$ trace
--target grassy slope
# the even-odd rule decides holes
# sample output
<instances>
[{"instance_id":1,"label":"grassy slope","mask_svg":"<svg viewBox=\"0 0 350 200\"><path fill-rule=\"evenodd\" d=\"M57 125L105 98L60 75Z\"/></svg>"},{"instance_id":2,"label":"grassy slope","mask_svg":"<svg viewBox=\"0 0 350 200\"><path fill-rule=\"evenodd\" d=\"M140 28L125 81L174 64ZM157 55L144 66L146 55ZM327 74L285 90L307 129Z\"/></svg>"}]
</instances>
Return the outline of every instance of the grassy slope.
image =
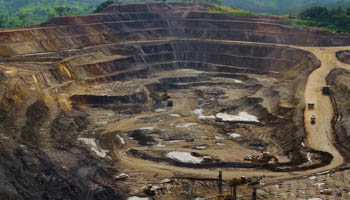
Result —
<instances>
[{"instance_id":1,"label":"grassy slope","mask_svg":"<svg viewBox=\"0 0 350 200\"><path fill-rule=\"evenodd\" d=\"M208 11L211 13L225 13L230 14L234 16L255 16L256 14L252 12L245 10L234 8L228 6L220 5L215 5L215 9L212 9Z\"/></svg>"}]
</instances>

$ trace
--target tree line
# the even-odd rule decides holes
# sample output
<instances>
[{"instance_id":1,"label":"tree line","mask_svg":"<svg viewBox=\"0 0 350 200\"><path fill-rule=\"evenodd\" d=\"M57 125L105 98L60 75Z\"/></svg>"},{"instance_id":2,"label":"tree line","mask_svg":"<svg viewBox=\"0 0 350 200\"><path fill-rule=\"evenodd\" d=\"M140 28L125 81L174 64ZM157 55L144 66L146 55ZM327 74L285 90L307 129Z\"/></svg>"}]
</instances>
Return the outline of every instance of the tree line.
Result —
<instances>
[{"instance_id":1,"label":"tree line","mask_svg":"<svg viewBox=\"0 0 350 200\"><path fill-rule=\"evenodd\" d=\"M12 0L8 1L0 2L0 28L21 27L44 22L53 17L62 16L67 16L101 12L102 11L111 4L126 0L78 0L80 1L72 0L37 0L33 1L21 0ZM321 27L334 32L350 32L350 7L345 9L341 7L333 8L329 8L321 6L315 6L306 9L295 16L289 18L293 21L301 25ZM170 2L176 1L179 2L200 2L214 4L222 4L222 0L159 0L157 1ZM232 12L237 16L237 9ZM214 12L220 12L222 10L218 9ZM225 8L222 12L227 12ZM147 1L145 0L137 0L140 1Z\"/></svg>"},{"instance_id":2,"label":"tree line","mask_svg":"<svg viewBox=\"0 0 350 200\"><path fill-rule=\"evenodd\" d=\"M315 7L308 8L298 14L297 19L296 21L300 24L304 24L304 25L321 27L327 30L329 30L335 32L349 32L350 30L350 8L346 8L344 9L340 7L329 9L326 7L319 6L315 6Z\"/></svg>"},{"instance_id":3,"label":"tree line","mask_svg":"<svg viewBox=\"0 0 350 200\"><path fill-rule=\"evenodd\" d=\"M68 16L92 13L97 13L102 11L111 4L120 2L121 1L128 1L126 0L59 0L37 0L33 1L23 0L7 0L0 3L0 28L22 27L35 24L39 24L44 22L53 17L62 16ZM201 2L215 4L221 4L221 0L159 0L157 1L164 2L178 1L183 2ZM140 2L141 0L135 0Z\"/></svg>"},{"instance_id":4,"label":"tree line","mask_svg":"<svg viewBox=\"0 0 350 200\"><path fill-rule=\"evenodd\" d=\"M0 2L0 28L4 28L19 27L42 23L53 17L61 16L85 14L92 13L96 6L107 0L5 0Z\"/></svg>"}]
</instances>

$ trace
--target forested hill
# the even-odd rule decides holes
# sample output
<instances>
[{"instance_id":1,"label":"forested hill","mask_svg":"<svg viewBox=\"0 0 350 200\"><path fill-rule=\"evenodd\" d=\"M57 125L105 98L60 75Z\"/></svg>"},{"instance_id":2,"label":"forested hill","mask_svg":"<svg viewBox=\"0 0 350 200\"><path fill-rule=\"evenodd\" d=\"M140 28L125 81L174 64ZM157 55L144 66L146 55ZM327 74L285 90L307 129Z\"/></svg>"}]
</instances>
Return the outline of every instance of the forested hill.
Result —
<instances>
[{"instance_id":1,"label":"forested hill","mask_svg":"<svg viewBox=\"0 0 350 200\"><path fill-rule=\"evenodd\" d=\"M8 27L21 26L33 24L37 24L46 21L50 17L62 15L80 14L89 13L93 11L99 3L106 1L104 0L0 0L0 22L3 27Z\"/></svg>"},{"instance_id":2,"label":"forested hill","mask_svg":"<svg viewBox=\"0 0 350 200\"><path fill-rule=\"evenodd\" d=\"M309 6L317 4L317 5L321 5L325 4L338 2L340 0L223 0L223 4L237 8L249 10L254 12L263 13L280 14L284 14L292 12L297 12ZM350 0L346 0L344 1L348 1Z\"/></svg>"},{"instance_id":3,"label":"forested hill","mask_svg":"<svg viewBox=\"0 0 350 200\"><path fill-rule=\"evenodd\" d=\"M92 13L98 5L107 0L0 0L0 28L18 27L31 25L32 24L39 24L45 21L49 18L57 16L70 15L74 15ZM346 8L350 7L350 0L153 0L156 1L164 1L169 2L180 1L217 3L222 2L222 4L236 8L247 10L259 13L276 14L298 13L308 7L317 5L326 6L327 8L340 7ZM118 0L118 2L133 1L131 0ZM153 1L151 0L134 0L137 1ZM108 0L112 2L116 0Z\"/></svg>"}]
</instances>

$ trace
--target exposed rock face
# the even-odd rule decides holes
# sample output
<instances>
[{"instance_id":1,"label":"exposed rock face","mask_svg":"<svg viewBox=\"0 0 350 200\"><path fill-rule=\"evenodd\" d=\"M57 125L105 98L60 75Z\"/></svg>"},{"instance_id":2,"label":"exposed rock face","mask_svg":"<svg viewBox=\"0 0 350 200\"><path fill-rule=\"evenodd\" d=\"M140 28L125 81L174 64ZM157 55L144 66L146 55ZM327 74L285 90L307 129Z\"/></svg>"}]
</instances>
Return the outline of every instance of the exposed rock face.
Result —
<instances>
[{"instance_id":1,"label":"exposed rock face","mask_svg":"<svg viewBox=\"0 0 350 200\"><path fill-rule=\"evenodd\" d=\"M98 189L93 192L88 190L88 186L97 181L100 177L104 178L109 176L107 170L110 171L103 162L97 161L92 158L85 160L77 160L81 167L69 172L66 171L60 167L53 161L40 151L34 148L30 148L22 146L13 151L7 148L3 148L7 145L2 144L1 154L0 155L2 163L0 169L0 176L2 181L0 183L0 199L11 199L15 200L24 199L85 199L122 199L122 196L114 191L111 187L106 186Z\"/></svg>"},{"instance_id":2,"label":"exposed rock face","mask_svg":"<svg viewBox=\"0 0 350 200\"><path fill-rule=\"evenodd\" d=\"M349 64L350 64L350 51L338 51L336 54L337 57L339 61Z\"/></svg>"},{"instance_id":3,"label":"exposed rock face","mask_svg":"<svg viewBox=\"0 0 350 200\"><path fill-rule=\"evenodd\" d=\"M229 144L256 151L270 150L281 156L292 154L291 163L302 163L301 144L305 134L303 129L304 89L308 75L320 65L319 61L310 53L281 44L317 46L322 45L339 45L350 41L350 37L336 36L325 31L298 29L279 19L259 17L235 18L229 15L209 13L210 5L193 3L124 4L112 5L101 14L55 18L37 27L0 31L0 136L1 146L0 181L0 199L96 199L100 200L123 199L122 193L136 193L140 187L132 178L129 184L115 184L114 176L122 170L116 161L121 160L125 152L133 147L135 154L161 161L165 151L153 149L157 142L170 144L179 141L188 142L180 147L185 149L193 142L202 142L214 132L224 137L236 130L242 137ZM254 123L226 122L209 117L208 121L197 119L193 111L199 107L205 116L214 116L218 113L235 115L244 111L259 118ZM79 142L78 138L87 138L107 154L103 159L93 152L90 145ZM167 108L164 103L170 99L169 93L174 101L174 108ZM219 162L238 152L230 152L228 157L211 159ZM241 159L235 158L234 166L240 166ZM150 146L145 153L141 151L144 144ZM136 131L140 126L145 126L143 131ZM261 166L244 163L250 167ZM175 116L181 120L173 122ZM131 135L140 132L145 135Z\"/></svg>"},{"instance_id":4,"label":"exposed rock face","mask_svg":"<svg viewBox=\"0 0 350 200\"><path fill-rule=\"evenodd\" d=\"M336 114L333 120L335 133L336 137L337 145L344 153L344 155L349 155L350 149L348 145L350 141L350 137L349 133L350 127L349 118L350 114L349 111L350 103L348 100L350 93L350 71L346 69L336 69L331 72L327 78L327 82L331 87L332 94L332 98L335 108ZM346 158L349 159L349 157Z\"/></svg>"}]
</instances>

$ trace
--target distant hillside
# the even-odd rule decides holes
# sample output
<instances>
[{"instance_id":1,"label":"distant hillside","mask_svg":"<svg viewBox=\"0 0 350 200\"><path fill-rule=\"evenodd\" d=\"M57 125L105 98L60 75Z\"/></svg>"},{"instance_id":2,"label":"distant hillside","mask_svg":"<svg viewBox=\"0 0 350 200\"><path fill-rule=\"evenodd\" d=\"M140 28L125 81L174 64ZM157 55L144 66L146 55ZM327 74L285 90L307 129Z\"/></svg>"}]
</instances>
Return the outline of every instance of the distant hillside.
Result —
<instances>
[{"instance_id":1,"label":"distant hillside","mask_svg":"<svg viewBox=\"0 0 350 200\"><path fill-rule=\"evenodd\" d=\"M285 14L291 12L297 12L311 5L316 4L328 4L335 3L339 0L223 0L223 4L226 5L242 9L250 10L251 11L260 13L283 14ZM345 1L349 2L349 0Z\"/></svg>"},{"instance_id":2,"label":"distant hillside","mask_svg":"<svg viewBox=\"0 0 350 200\"><path fill-rule=\"evenodd\" d=\"M308 7L322 6L327 8L329 9L333 9L341 7L343 9L349 8L350 6L350 0L346 0L348 1L341 1L330 3L316 3L312 4L309 6Z\"/></svg>"},{"instance_id":3,"label":"distant hillside","mask_svg":"<svg viewBox=\"0 0 350 200\"><path fill-rule=\"evenodd\" d=\"M103 2L108 0L0 0L0 28L18 27L31 25L34 24L39 24L54 16L67 15L74 15L92 13L97 6ZM222 0L222 5L231 6L238 9L230 10L220 8L211 12L228 12L234 15L251 15L251 13L241 10L242 9L258 13L275 14L297 13L311 6L320 5L330 8L341 6L342 8L350 7L350 0L345 0L338 2L340 0ZM220 2L221 0L168 0L166 2L183 1L204 2L213 3ZM130 1L132 0L117 0L120 2ZM148 1L146 0L134 0L137 1Z\"/></svg>"},{"instance_id":4,"label":"distant hillside","mask_svg":"<svg viewBox=\"0 0 350 200\"><path fill-rule=\"evenodd\" d=\"M82 14L91 12L95 9L98 4L106 0L0 0L0 20L3 27L21 26L41 23L45 21L50 17L54 16L58 16L60 14L70 15L75 14ZM55 8L59 8L57 7L62 7L56 11Z\"/></svg>"}]
</instances>

